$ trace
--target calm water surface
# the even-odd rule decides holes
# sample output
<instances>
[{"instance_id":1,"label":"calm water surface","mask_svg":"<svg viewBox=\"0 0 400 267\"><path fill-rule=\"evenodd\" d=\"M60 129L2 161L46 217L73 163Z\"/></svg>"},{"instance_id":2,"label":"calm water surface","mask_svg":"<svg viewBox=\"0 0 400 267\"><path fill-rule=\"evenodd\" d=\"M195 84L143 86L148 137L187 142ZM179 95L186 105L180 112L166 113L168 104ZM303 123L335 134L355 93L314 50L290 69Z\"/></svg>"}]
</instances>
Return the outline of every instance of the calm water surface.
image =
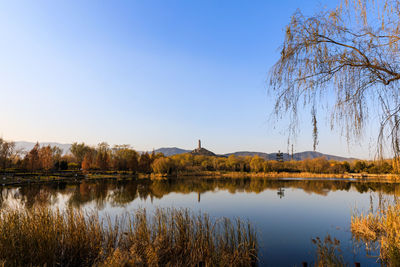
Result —
<instances>
[{"instance_id":1,"label":"calm water surface","mask_svg":"<svg viewBox=\"0 0 400 267\"><path fill-rule=\"evenodd\" d=\"M39 203L46 203L58 208L75 207L97 211L102 216L108 215L112 217L131 212L140 207L144 207L150 211L157 207L189 208L196 212L206 212L215 218L223 216L234 218L239 217L252 223L259 233L260 245L259 257L261 266L300 266L303 261L311 263L316 259L316 248L311 239L318 237L323 238L328 235L340 239L340 246L343 251L344 259L352 265L356 262L361 262L361 266L378 266L376 252L367 253L363 245L353 240L350 230L350 218L353 210L368 211L377 205L380 198L395 199L400 190L400 185L388 183L366 182L355 181L307 179L293 179L289 178L276 180L266 179L209 179L189 178L184 180L142 181L85 181L78 183L60 183L1 188L0 208L19 206L32 206Z\"/></svg>"}]
</instances>

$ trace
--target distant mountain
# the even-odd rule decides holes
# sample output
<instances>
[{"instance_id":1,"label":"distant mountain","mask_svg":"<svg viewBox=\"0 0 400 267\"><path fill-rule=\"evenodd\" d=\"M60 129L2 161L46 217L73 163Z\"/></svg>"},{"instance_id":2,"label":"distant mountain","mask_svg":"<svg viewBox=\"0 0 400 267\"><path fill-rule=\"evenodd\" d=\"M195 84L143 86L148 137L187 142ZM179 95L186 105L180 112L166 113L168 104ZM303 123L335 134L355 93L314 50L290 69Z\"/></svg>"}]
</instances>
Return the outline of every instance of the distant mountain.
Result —
<instances>
[{"instance_id":1,"label":"distant mountain","mask_svg":"<svg viewBox=\"0 0 400 267\"><path fill-rule=\"evenodd\" d=\"M276 153L253 152L251 151L242 151L231 153L224 154L220 155L217 155L210 151L206 149L202 148L197 148L192 151L178 148L176 146L171 148L162 148L155 150L156 153L161 151L164 155L169 156L178 154L189 153L196 155L220 156L227 157L231 155L240 156L253 156L257 155L267 160L276 160ZM293 160L299 161L299 160L319 158L320 157L324 157L328 160L345 161L353 161L357 158L349 158L327 154L322 153L314 151L303 151L305 152L294 153ZM283 159L286 161L291 159L291 155L287 153L283 153Z\"/></svg>"},{"instance_id":2,"label":"distant mountain","mask_svg":"<svg viewBox=\"0 0 400 267\"><path fill-rule=\"evenodd\" d=\"M240 156L252 156L257 155L267 160L276 160L276 153L253 152L251 151L240 151L221 155L217 155L210 151L201 147L194 150L187 150L175 147L163 147L155 150L155 154L156 153L162 152L165 156L169 156L186 153L191 153L195 155L221 156L226 157L231 155ZM339 156L331 155L313 151L303 151L305 152L294 153L293 158L295 160L313 159L315 158L324 157L328 160L345 161L353 161L357 158L348 158ZM47 146L47 145L59 147L63 152L64 155L70 152L71 144L65 144L54 142L44 142L39 144L42 146ZM34 142L17 141L15 142L17 150L21 150L25 152L29 151L33 148L36 143ZM291 155L287 153L283 153L283 159L286 161L291 159Z\"/></svg>"},{"instance_id":3,"label":"distant mountain","mask_svg":"<svg viewBox=\"0 0 400 267\"><path fill-rule=\"evenodd\" d=\"M61 149L63 153L64 154L65 154L69 153L71 146L71 144L64 144L53 142L39 142L40 146L45 146L49 145L53 147L54 146L55 146ZM35 146L36 142L29 142L21 141L17 141L16 143L15 141L16 149L19 150L20 150L24 152L28 152Z\"/></svg>"},{"instance_id":4,"label":"distant mountain","mask_svg":"<svg viewBox=\"0 0 400 267\"><path fill-rule=\"evenodd\" d=\"M192 151L190 150L181 149L176 147L172 147L170 148L160 148L156 150L155 149L155 153L162 153L166 156L170 156L179 154L188 153Z\"/></svg>"},{"instance_id":5,"label":"distant mountain","mask_svg":"<svg viewBox=\"0 0 400 267\"><path fill-rule=\"evenodd\" d=\"M349 158L338 156L326 154L314 151L303 151L305 152L294 153L293 156L293 160L300 161L298 160L311 159L322 157L324 157L328 160L345 161L353 161L357 159L355 158ZM249 151L239 151L241 152L236 152L232 153L224 154L224 156L228 156L232 155L239 156L253 156L257 155L267 160L275 160L276 158L276 153L251 152ZM283 159L286 161L291 159L291 155L287 153L283 153Z\"/></svg>"},{"instance_id":6,"label":"distant mountain","mask_svg":"<svg viewBox=\"0 0 400 267\"><path fill-rule=\"evenodd\" d=\"M165 156L169 156L178 154L187 153L191 152L191 150L186 150L175 147L171 147L173 148L160 148L156 150L155 149L155 153L162 152ZM55 142L39 142L40 146L47 146L47 145L59 147L63 152L63 154L66 154L70 152L71 144L63 144ZM28 152L35 146L36 142L16 141L18 142L15 142L17 151L18 150L22 150L24 152ZM137 151L140 152L142 151Z\"/></svg>"},{"instance_id":7,"label":"distant mountain","mask_svg":"<svg viewBox=\"0 0 400 267\"><path fill-rule=\"evenodd\" d=\"M351 161L358 160L355 158L349 158L338 156L320 153L321 152L311 151L306 151L302 152L296 153L294 155L295 160L302 160L308 158L313 158L324 157L328 160L345 161Z\"/></svg>"}]
</instances>

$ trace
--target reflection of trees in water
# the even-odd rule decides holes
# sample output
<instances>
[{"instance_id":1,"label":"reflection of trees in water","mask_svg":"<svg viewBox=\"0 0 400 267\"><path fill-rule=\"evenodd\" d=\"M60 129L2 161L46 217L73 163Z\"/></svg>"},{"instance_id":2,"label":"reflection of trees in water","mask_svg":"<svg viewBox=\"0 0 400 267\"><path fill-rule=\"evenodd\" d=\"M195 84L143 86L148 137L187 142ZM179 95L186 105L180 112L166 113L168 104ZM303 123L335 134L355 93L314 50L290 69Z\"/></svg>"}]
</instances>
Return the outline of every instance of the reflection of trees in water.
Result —
<instances>
[{"instance_id":1,"label":"reflection of trees in water","mask_svg":"<svg viewBox=\"0 0 400 267\"><path fill-rule=\"evenodd\" d=\"M18 191L19 199L23 205L30 208L35 205L44 205L49 204L51 205L57 203L57 194L59 190L57 184L48 184L44 185L32 185L24 186L20 187Z\"/></svg>"},{"instance_id":2,"label":"reflection of trees in water","mask_svg":"<svg viewBox=\"0 0 400 267\"><path fill-rule=\"evenodd\" d=\"M226 190L232 193L247 192L260 193L266 190L273 190L277 192L283 192L285 188L293 188L302 190L307 193L312 194L327 195L329 192L354 190L360 193L364 193L370 191L384 193L382 194L400 195L400 185L392 183L329 180L287 180L265 179L254 178L234 179L225 178L219 179L187 178L178 180L176 179L151 181L152 180L122 181L109 180L95 181L84 181L80 183L57 183L38 185L28 185L19 187L18 194L14 198L20 200L22 204L28 207L38 204L55 204L58 200L58 193L68 197L67 206L78 207L93 201L98 209L103 209L106 202L114 206L123 206L137 199L157 198L161 198L170 193L181 193L185 194L194 193L200 194L202 193L220 190ZM9 195L11 188L2 188L0 196L0 207L5 200ZM284 193L278 196L284 197Z\"/></svg>"},{"instance_id":3,"label":"reflection of trees in water","mask_svg":"<svg viewBox=\"0 0 400 267\"><path fill-rule=\"evenodd\" d=\"M7 187L0 189L0 208L4 207L7 203L7 201L13 201L22 205L29 208L35 205L52 205L58 202L58 194L65 186L55 183L50 184L42 185L27 185L19 187Z\"/></svg>"},{"instance_id":4,"label":"reflection of trees in water","mask_svg":"<svg viewBox=\"0 0 400 267\"><path fill-rule=\"evenodd\" d=\"M118 182L116 188L111 191L106 199L111 200L111 205L124 205L129 203L135 200L138 196L138 183L134 182Z\"/></svg>"},{"instance_id":5,"label":"reflection of trees in water","mask_svg":"<svg viewBox=\"0 0 400 267\"><path fill-rule=\"evenodd\" d=\"M16 193L16 189L12 188L4 187L0 192L0 208L2 208L6 206L7 199L11 196L9 195L15 195Z\"/></svg>"},{"instance_id":6,"label":"reflection of trees in water","mask_svg":"<svg viewBox=\"0 0 400 267\"><path fill-rule=\"evenodd\" d=\"M106 202L109 191L113 190L114 184L105 182L106 181L100 181L93 183L83 181L82 183L75 185L74 191L73 191L71 196L68 201L68 206L79 207L86 203L94 201L96 205L96 208L100 210L103 209Z\"/></svg>"}]
</instances>

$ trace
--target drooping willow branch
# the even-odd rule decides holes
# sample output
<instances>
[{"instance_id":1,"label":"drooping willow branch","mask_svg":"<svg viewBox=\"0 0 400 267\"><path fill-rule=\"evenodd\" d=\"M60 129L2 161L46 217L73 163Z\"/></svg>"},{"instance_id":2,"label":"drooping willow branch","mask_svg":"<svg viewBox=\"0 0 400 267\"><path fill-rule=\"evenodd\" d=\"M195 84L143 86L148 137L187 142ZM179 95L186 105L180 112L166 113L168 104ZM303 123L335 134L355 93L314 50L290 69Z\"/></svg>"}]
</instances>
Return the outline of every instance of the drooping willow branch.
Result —
<instances>
[{"instance_id":1,"label":"drooping willow branch","mask_svg":"<svg viewBox=\"0 0 400 267\"><path fill-rule=\"evenodd\" d=\"M321 99L328 98L328 108L331 113L331 123L332 127L336 125L343 129L348 140L360 137L369 118L371 103L379 103L380 126L380 133L377 139L380 155L383 151L382 145L386 139L392 141L391 150L395 156L399 156L400 132L399 120L400 100L399 88L400 74L400 56L399 52L400 32L400 0L382 1L363 0L350 2L346 1L333 10L323 10L311 17L306 17L299 10L294 14L286 29L286 33L279 60L272 68L269 77L270 89L276 97L275 108L275 115L290 113L291 120L290 125L292 133L296 133L298 111L302 108L310 110L312 116L314 149L316 148L318 131L316 117L317 111L322 108Z\"/></svg>"}]
</instances>

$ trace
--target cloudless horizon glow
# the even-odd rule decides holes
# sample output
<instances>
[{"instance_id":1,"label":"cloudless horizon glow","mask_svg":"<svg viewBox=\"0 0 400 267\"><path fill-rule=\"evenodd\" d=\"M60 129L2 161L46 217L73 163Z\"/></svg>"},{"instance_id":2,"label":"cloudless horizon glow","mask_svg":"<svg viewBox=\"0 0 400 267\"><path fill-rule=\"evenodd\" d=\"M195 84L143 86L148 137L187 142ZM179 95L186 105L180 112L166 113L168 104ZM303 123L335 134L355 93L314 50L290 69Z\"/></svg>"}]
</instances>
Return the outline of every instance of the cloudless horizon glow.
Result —
<instances>
[{"instance_id":1,"label":"cloudless horizon glow","mask_svg":"<svg viewBox=\"0 0 400 267\"><path fill-rule=\"evenodd\" d=\"M304 2L300 0L274 1L130 1L0 1L1 59L0 63L1 97L0 135L9 140L70 143L77 141L94 145L103 141L113 144L129 144L139 151L162 147L196 148L198 138L206 148L217 153L227 153L235 151L286 152L287 147L286 120L275 122L269 119L273 106L273 98L267 94L267 74L279 56L279 47L283 40L285 27L298 7L304 14L311 14L321 6L334 7L338 2L333 0ZM373 158L373 124L360 144L348 145L337 130L331 131L325 114L321 114L320 125L320 138L317 150L324 153L363 158ZM301 131L295 145L295 152L312 150L312 133L310 115L304 114L301 119Z\"/></svg>"}]
</instances>

